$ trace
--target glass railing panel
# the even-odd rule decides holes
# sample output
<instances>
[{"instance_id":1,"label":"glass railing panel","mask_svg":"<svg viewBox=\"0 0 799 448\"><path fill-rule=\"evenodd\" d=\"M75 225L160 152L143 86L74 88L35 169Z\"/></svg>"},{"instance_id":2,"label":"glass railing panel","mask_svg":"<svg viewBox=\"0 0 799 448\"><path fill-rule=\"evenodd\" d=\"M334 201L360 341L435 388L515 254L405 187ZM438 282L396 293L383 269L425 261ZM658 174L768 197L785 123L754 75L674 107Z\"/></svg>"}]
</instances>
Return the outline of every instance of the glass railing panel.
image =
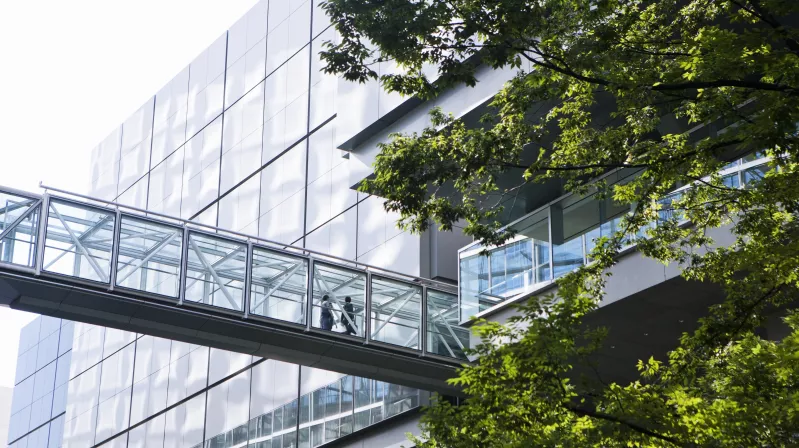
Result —
<instances>
[{"instance_id":1,"label":"glass railing panel","mask_svg":"<svg viewBox=\"0 0 799 448\"><path fill-rule=\"evenodd\" d=\"M586 257L590 260L590 254L596 246L597 240L601 237L606 237L608 238L612 236L617 232L622 230L621 225L621 221L624 215L615 217L595 228L590 230L584 234ZM623 238L623 241L628 241L630 238Z\"/></svg>"},{"instance_id":2,"label":"glass railing panel","mask_svg":"<svg viewBox=\"0 0 799 448\"><path fill-rule=\"evenodd\" d=\"M592 250L596 247L596 243L599 238L603 235L603 226L599 226L586 232L583 236L585 248L585 253L588 260L590 261L590 254Z\"/></svg>"},{"instance_id":3,"label":"glass railing panel","mask_svg":"<svg viewBox=\"0 0 799 448\"><path fill-rule=\"evenodd\" d=\"M466 360L464 349L469 346L469 330L458 325L460 316L457 295L429 289L427 289L427 320L426 324L427 338L426 348L427 352L443 356Z\"/></svg>"},{"instance_id":4,"label":"glass railing panel","mask_svg":"<svg viewBox=\"0 0 799 448\"><path fill-rule=\"evenodd\" d=\"M722 167L721 171L723 171L736 168L741 165L741 159L740 159L733 161Z\"/></svg>"},{"instance_id":5,"label":"glass railing panel","mask_svg":"<svg viewBox=\"0 0 799 448\"><path fill-rule=\"evenodd\" d=\"M336 332L364 338L364 315L366 299L366 273L315 261L313 265L313 274L312 278L313 286L312 326L323 330Z\"/></svg>"},{"instance_id":6,"label":"glass railing panel","mask_svg":"<svg viewBox=\"0 0 799 448\"><path fill-rule=\"evenodd\" d=\"M122 287L174 298L179 296L183 228L158 223L129 216L122 215L120 225L120 234L117 241L119 251L116 275L116 285Z\"/></svg>"},{"instance_id":7,"label":"glass railing panel","mask_svg":"<svg viewBox=\"0 0 799 448\"><path fill-rule=\"evenodd\" d=\"M725 187L730 188L740 188L740 177L738 172L726 175L722 177L722 183Z\"/></svg>"},{"instance_id":8,"label":"glass railing panel","mask_svg":"<svg viewBox=\"0 0 799 448\"><path fill-rule=\"evenodd\" d=\"M762 180L771 168L768 164L764 164L753 167L747 169L742 172L743 182L745 186L749 186Z\"/></svg>"},{"instance_id":9,"label":"glass railing panel","mask_svg":"<svg viewBox=\"0 0 799 448\"><path fill-rule=\"evenodd\" d=\"M553 245L553 263L554 277L558 278L584 265L585 256L582 235L570 239L560 244Z\"/></svg>"},{"instance_id":10,"label":"glass railing panel","mask_svg":"<svg viewBox=\"0 0 799 448\"><path fill-rule=\"evenodd\" d=\"M266 317L273 319L300 324L305 324L307 293L308 260L304 258L288 255L284 253L256 247L253 250L251 287L250 296L250 314Z\"/></svg>"},{"instance_id":11,"label":"glass railing panel","mask_svg":"<svg viewBox=\"0 0 799 448\"><path fill-rule=\"evenodd\" d=\"M516 250L506 252L510 257L505 264L507 268L506 275L512 276L509 283L510 287L506 287L501 295L505 297L510 297L519 293L521 289L527 289L533 285L549 282L552 278L550 263L550 247L549 220L546 210L532 215L514 226L518 234L525 237L529 244L520 244Z\"/></svg>"},{"instance_id":12,"label":"glass railing panel","mask_svg":"<svg viewBox=\"0 0 799 448\"><path fill-rule=\"evenodd\" d=\"M419 350L420 346L421 298L422 290L419 286L376 276L372 276L371 293L371 336L373 340Z\"/></svg>"},{"instance_id":13,"label":"glass railing panel","mask_svg":"<svg viewBox=\"0 0 799 448\"><path fill-rule=\"evenodd\" d=\"M244 288L246 271L247 245L243 242L220 238L194 232L190 232L188 240L188 258L184 301L195 302L236 311L243 311Z\"/></svg>"},{"instance_id":14,"label":"glass railing panel","mask_svg":"<svg viewBox=\"0 0 799 448\"><path fill-rule=\"evenodd\" d=\"M551 281L548 211L544 210L522 220L514 225L518 238L502 247L489 251L488 255L482 254L480 250L461 251L459 287L461 302L460 320L465 320L537 285Z\"/></svg>"},{"instance_id":15,"label":"glass railing panel","mask_svg":"<svg viewBox=\"0 0 799 448\"><path fill-rule=\"evenodd\" d=\"M52 199L49 204L43 263L43 270L49 272L105 283L109 283L115 219L115 213L105 210L56 199Z\"/></svg>"},{"instance_id":16,"label":"glass railing panel","mask_svg":"<svg viewBox=\"0 0 799 448\"><path fill-rule=\"evenodd\" d=\"M661 208L658 212L658 220L661 222L665 222L674 219L681 219L682 215L682 211L674 204L682 198L682 192L678 192L669 195L659 200L658 202Z\"/></svg>"},{"instance_id":17,"label":"glass railing panel","mask_svg":"<svg viewBox=\"0 0 799 448\"><path fill-rule=\"evenodd\" d=\"M584 265L586 260L586 255L583 235L591 230L599 226L601 222L601 215L602 201L593 196L583 198L569 197L560 204L551 207L552 223L551 235L553 243L553 264L554 278L558 278Z\"/></svg>"},{"instance_id":18,"label":"glass railing panel","mask_svg":"<svg viewBox=\"0 0 799 448\"><path fill-rule=\"evenodd\" d=\"M39 219L41 212L40 200L0 192L0 262L26 266L31 268L35 266L37 236L38 234Z\"/></svg>"},{"instance_id":19,"label":"glass railing panel","mask_svg":"<svg viewBox=\"0 0 799 448\"><path fill-rule=\"evenodd\" d=\"M461 299L461 320L465 320L476 315L480 312L493 306L493 302L498 302L498 299L490 300L486 300L485 292L489 291L489 274L488 270L489 266L488 256L479 254L468 256L460 259L459 264L459 291Z\"/></svg>"},{"instance_id":20,"label":"glass railing panel","mask_svg":"<svg viewBox=\"0 0 799 448\"><path fill-rule=\"evenodd\" d=\"M744 156L741 160L741 162L745 164L746 163L752 162L767 157L766 153L763 151L756 151Z\"/></svg>"}]
</instances>

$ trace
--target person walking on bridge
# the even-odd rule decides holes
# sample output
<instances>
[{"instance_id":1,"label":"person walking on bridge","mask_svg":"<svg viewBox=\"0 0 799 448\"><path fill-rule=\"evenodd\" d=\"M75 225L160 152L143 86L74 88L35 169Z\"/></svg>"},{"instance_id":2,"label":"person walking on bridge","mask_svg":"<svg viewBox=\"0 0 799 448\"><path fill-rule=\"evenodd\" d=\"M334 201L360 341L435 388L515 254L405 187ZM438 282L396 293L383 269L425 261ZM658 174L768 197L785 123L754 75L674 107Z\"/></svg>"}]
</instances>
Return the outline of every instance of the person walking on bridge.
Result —
<instances>
[{"instance_id":1,"label":"person walking on bridge","mask_svg":"<svg viewBox=\"0 0 799 448\"><path fill-rule=\"evenodd\" d=\"M345 334L350 335L350 334L354 335L358 334L354 326L356 314L355 315L354 307L351 297L347 296L345 299L344 311L341 317L341 322L345 327Z\"/></svg>"},{"instance_id":2,"label":"person walking on bridge","mask_svg":"<svg viewBox=\"0 0 799 448\"><path fill-rule=\"evenodd\" d=\"M332 311L332 305L327 294L322 297L321 307L320 324L321 329L324 330L331 331L333 327L334 323L334 319Z\"/></svg>"}]
</instances>

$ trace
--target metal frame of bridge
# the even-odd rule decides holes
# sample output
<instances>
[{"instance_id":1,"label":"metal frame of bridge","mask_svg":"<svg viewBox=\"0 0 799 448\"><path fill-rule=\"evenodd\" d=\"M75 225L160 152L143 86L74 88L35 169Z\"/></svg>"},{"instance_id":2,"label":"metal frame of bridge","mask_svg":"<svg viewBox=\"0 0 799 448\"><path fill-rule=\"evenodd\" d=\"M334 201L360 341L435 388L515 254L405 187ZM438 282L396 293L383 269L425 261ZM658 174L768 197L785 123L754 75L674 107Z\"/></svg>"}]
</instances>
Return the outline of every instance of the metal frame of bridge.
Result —
<instances>
[{"instance_id":1,"label":"metal frame of bridge","mask_svg":"<svg viewBox=\"0 0 799 448\"><path fill-rule=\"evenodd\" d=\"M459 306L455 286L252 236L45 186L41 195L0 187L0 304L28 311L163 337L396 383L442 393L458 393L446 380L454 375L454 368L467 361L463 350L469 345L469 331L459 326ZM321 300L326 295L337 321L336 332L320 329ZM345 297L350 297L354 306L354 319L344 311ZM343 334L347 327L356 334Z\"/></svg>"}]
</instances>

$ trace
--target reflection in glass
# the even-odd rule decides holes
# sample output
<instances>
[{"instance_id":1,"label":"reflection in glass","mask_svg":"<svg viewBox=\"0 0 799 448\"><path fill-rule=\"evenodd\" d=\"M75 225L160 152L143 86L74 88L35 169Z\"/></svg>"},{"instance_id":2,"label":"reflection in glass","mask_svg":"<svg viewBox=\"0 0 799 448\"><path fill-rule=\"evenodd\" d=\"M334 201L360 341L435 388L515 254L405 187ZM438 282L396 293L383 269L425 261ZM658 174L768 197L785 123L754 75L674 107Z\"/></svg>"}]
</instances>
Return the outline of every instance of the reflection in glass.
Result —
<instances>
[{"instance_id":1,"label":"reflection in glass","mask_svg":"<svg viewBox=\"0 0 799 448\"><path fill-rule=\"evenodd\" d=\"M30 267L34 266L38 226L41 207L36 200L0 192L0 262L17 264Z\"/></svg>"},{"instance_id":2,"label":"reflection in glass","mask_svg":"<svg viewBox=\"0 0 799 448\"><path fill-rule=\"evenodd\" d=\"M767 154L763 151L755 151L745 156L741 159L742 163L746 163L761 159L767 157Z\"/></svg>"},{"instance_id":3,"label":"reflection in glass","mask_svg":"<svg viewBox=\"0 0 799 448\"><path fill-rule=\"evenodd\" d=\"M557 205L550 207L552 224L553 260L554 277L557 278L576 269L585 263L585 250L583 234L591 229L600 226L600 201L592 196L580 199L569 205Z\"/></svg>"},{"instance_id":4,"label":"reflection in glass","mask_svg":"<svg viewBox=\"0 0 799 448\"><path fill-rule=\"evenodd\" d=\"M327 391L325 395L325 411L324 411L326 415L335 415L339 413L340 409L340 394L339 383L333 383L327 386Z\"/></svg>"},{"instance_id":5,"label":"reflection in glass","mask_svg":"<svg viewBox=\"0 0 799 448\"><path fill-rule=\"evenodd\" d=\"M363 338L363 324L365 304L365 293L366 277L365 273L316 262L313 266L313 304L312 323L315 328L327 328L323 321L323 308L327 309L332 317L332 326L331 331L352 334ZM348 296L351 302L345 301ZM326 295L328 300L323 300Z\"/></svg>"},{"instance_id":6,"label":"reflection in glass","mask_svg":"<svg viewBox=\"0 0 799 448\"><path fill-rule=\"evenodd\" d=\"M182 236L184 231L180 228L157 224L144 220L123 216L121 220L120 235L118 239L119 251L116 278L116 285L124 287L177 298L179 290L179 276L182 254Z\"/></svg>"},{"instance_id":7,"label":"reflection in glass","mask_svg":"<svg viewBox=\"0 0 799 448\"><path fill-rule=\"evenodd\" d=\"M457 296L453 294L427 289L427 351L438 355L467 360L464 350L469 344L469 330L458 325L459 315Z\"/></svg>"},{"instance_id":8,"label":"reflection in glass","mask_svg":"<svg viewBox=\"0 0 799 448\"><path fill-rule=\"evenodd\" d=\"M280 408L275 409L273 413L273 430L276 432L283 430L283 407L278 407Z\"/></svg>"},{"instance_id":9,"label":"reflection in glass","mask_svg":"<svg viewBox=\"0 0 799 448\"><path fill-rule=\"evenodd\" d=\"M584 264L583 240L579 235L560 244L553 244L554 250L553 256L554 276L557 278L570 272Z\"/></svg>"},{"instance_id":10,"label":"reflection in glass","mask_svg":"<svg viewBox=\"0 0 799 448\"><path fill-rule=\"evenodd\" d=\"M246 245L242 242L234 241L191 232L189 235L188 260L185 301L196 302L237 311L243 311L244 282L246 267Z\"/></svg>"},{"instance_id":11,"label":"reflection in glass","mask_svg":"<svg viewBox=\"0 0 799 448\"><path fill-rule=\"evenodd\" d=\"M534 251L533 240L525 239L492 251L490 255L490 295L498 297L509 297L524 289L534 282L533 275L536 271L533 270ZM547 261L543 264L539 264L535 267L545 273L549 267ZM548 260L548 250L547 255L542 257L535 261Z\"/></svg>"},{"instance_id":12,"label":"reflection in glass","mask_svg":"<svg viewBox=\"0 0 799 448\"><path fill-rule=\"evenodd\" d=\"M601 237L611 237L617 232L622 230L621 221L624 216L629 213L630 209L629 204L620 203L613 199L612 195L609 194L603 201L600 201L600 225L586 232L584 236L586 257L590 259L590 254L596 246L596 240ZM622 240L627 242L627 237Z\"/></svg>"},{"instance_id":13,"label":"reflection in glass","mask_svg":"<svg viewBox=\"0 0 799 448\"><path fill-rule=\"evenodd\" d=\"M371 310L371 336L373 340L411 348L419 349L421 310L421 287L415 285L373 276L371 288L372 293Z\"/></svg>"},{"instance_id":14,"label":"reflection in glass","mask_svg":"<svg viewBox=\"0 0 799 448\"><path fill-rule=\"evenodd\" d=\"M733 161L725 165L721 168L721 171L724 171L729 169L733 169L737 167L741 164L741 159L739 159L734 161Z\"/></svg>"},{"instance_id":15,"label":"reflection in glass","mask_svg":"<svg viewBox=\"0 0 799 448\"><path fill-rule=\"evenodd\" d=\"M459 283L461 302L461 320L465 320L494 305L496 301L486 297L484 293L489 291L488 285L489 279L488 266L489 268L488 256L477 254L461 259L459 263L460 276Z\"/></svg>"},{"instance_id":16,"label":"reflection in glass","mask_svg":"<svg viewBox=\"0 0 799 448\"><path fill-rule=\"evenodd\" d=\"M246 370L207 391L207 409L205 423L205 448L230 448L236 446L246 446L248 439L249 414L250 380L251 370Z\"/></svg>"},{"instance_id":17,"label":"reflection in glass","mask_svg":"<svg viewBox=\"0 0 799 448\"><path fill-rule=\"evenodd\" d=\"M299 422L301 425L310 421L311 416L310 411L311 404L310 400L310 396L306 395L300 396L299 405Z\"/></svg>"},{"instance_id":18,"label":"reflection in glass","mask_svg":"<svg viewBox=\"0 0 799 448\"><path fill-rule=\"evenodd\" d=\"M658 218L659 222L665 222L674 219L680 220L683 214L679 207L675 204L682 198L682 192L678 192L669 195L659 200L660 208L658 212Z\"/></svg>"},{"instance_id":19,"label":"reflection in glass","mask_svg":"<svg viewBox=\"0 0 799 448\"><path fill-rule=\"evenodd\" d=\"M743 172L743 180L744 184L748 187L762 180L770 169L770 168L767 164L763 164L758 166L747 169Z\"/></svg>"},{"instance_id":20,"label":"reflection in glass","mask_svg":"<svg viewBox=\"0 0 799 448\"><path fill-rule=\"evenodd\" d=\"M722 178L722 182L725 187L730 188L739 188L740 184L739 173L735 173L733 174L727 175Z\"/></svg>"},{"instance_id":21,"label":"reflection in glass","mask_svg":"<svg viewBox=\"0 0 799 448\"><path fill-rule=\"evenodd\" d=\"M256 247L253 251L250 313L289 322L304 324L307 282L308 260Z\"/></svg>"},{"instance_id":22,"label":"reflection in glass","mask_svg":"<svg viewBox=\"0 0 799 448\"><path fill-rule=\"evenodd\" d=\"M419 406L419 390L351 376L344 376L301 395L298 399L275 400L271 408L254 416L258 411L251 411L248 423L221 433L206 436L205 448L216 447L231 448L246 445L252 447L315 447L364 428L383 419ZM257 388L257 374L253 379L253 389ZM252 368L257 371L267 363Z\"/></svg>"},{"instance_id":23,"label":"reflection in glass","mask_svg":"<svg viewBox=\"0 0 799 448\"><path fill-rule=\"evenodd\" d=\"M341 402L341 411L346 412L351 411L353 407L353 387L354 387L352 379L349 377L345 377L340 380Z\"/></svg>"},{"instance_id":24,"label":"reflection in glass","mask_svg":"<svg viewBox=\"0 0 799 448\"><path fill-rule=\"evenodd\" d=\"M461 254L460 267L460 287L461 304L460 319L465 320L534 286L551 280L550 266L549 223L547 211L543 210L530 216L515 224L514 227L519 237L507 245L490 251L487 256L480 252L484 249L479 245L471 245L465 256Z\"/></svg>"}]
</instances>

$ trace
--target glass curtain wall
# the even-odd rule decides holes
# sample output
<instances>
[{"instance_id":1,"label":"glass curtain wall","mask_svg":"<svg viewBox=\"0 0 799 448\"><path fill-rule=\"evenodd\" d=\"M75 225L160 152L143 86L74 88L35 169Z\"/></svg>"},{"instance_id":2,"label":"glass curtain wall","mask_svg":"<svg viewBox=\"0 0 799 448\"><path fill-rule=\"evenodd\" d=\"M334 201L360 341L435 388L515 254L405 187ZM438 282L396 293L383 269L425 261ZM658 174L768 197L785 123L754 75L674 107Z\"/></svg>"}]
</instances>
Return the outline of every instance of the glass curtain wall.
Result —
<instances>
[{"instance_id":1,"label":"glass curtain wall","mask_svg":"<svg viewBox=\"0 0 799 448\"><path fill-rule=\"evenodd\" d=\"M106 447L154 448L315 447L348 435L424 404L428 393L411 388L363 378L164 339L47 317L39 317L22 330L21 334L8 445L13 448Z\"/></svg>"}]
</instances>

